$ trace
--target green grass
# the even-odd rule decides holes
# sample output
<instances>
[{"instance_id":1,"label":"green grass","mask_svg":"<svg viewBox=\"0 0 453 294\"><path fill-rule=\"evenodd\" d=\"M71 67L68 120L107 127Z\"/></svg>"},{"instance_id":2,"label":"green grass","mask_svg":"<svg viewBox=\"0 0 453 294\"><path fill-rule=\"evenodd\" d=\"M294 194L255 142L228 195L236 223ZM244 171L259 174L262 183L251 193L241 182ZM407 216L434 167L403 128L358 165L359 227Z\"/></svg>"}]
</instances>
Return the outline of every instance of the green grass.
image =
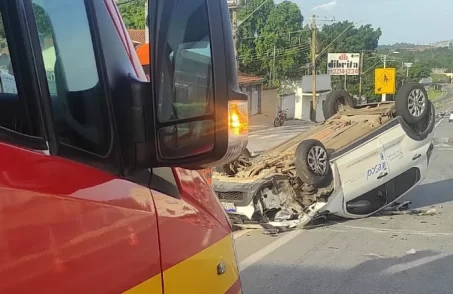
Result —
<instances>
[{"instance_id":1,"label":"green grass","mask_svg":"<svg viewBox=\"0 0 453 294\"><path fill-rule=\"evenodd\" d=\"M427 92L428 93L428 97L431 101L432 100L439 98L443 93L443 91L441 90L435 90L435 89L430 87Z\"/></svg>"}]
</instances>

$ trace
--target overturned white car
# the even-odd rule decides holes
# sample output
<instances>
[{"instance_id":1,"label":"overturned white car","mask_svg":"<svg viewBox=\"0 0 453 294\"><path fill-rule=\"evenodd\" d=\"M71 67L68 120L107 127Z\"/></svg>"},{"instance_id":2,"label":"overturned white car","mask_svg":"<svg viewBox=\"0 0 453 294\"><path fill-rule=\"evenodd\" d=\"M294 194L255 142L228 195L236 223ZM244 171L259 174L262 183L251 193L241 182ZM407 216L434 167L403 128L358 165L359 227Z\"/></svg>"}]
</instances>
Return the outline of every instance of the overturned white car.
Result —
<instances>
[{"instance_id":1,"label":"overturned white car","mask_svg":"<svg viewBox=\"0 0 453 294\"><path fill-rule=\"evenodd\" d=\"M435 111L423 86L417 83L407 83L400 88L394 101L370 104L364 106L354 107L352 97L343 90L335 90L328 95L323 111L327 120L312 129L297 136L281 145L254 158L243 156L213 174L213 188L233 222L239 226L257 224L267 227L287 228L307 225L313 218L330 214L348 218L361 218L369 216L390 205L406 194L425 178L433 148L432 137L435 121Z\"/></svg>"}]
</instances>

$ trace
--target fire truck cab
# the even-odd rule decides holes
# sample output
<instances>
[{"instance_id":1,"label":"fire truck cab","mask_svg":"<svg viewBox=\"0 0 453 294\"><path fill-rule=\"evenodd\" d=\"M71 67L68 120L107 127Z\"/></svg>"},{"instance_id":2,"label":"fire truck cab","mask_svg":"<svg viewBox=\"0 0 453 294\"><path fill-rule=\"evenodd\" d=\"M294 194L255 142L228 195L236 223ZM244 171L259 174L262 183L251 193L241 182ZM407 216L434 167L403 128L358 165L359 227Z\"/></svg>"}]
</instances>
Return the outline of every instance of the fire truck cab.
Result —
<instances>
[{"instance_id":1,"label":"fire truck cab","mask_svg":"<svg viewBox=\"0 0 453 294\"><path fill-rule=\"evenodd\" d=\"M149 0L149 39L151 44L149 82L138 59L114 0L0 0L0 71L3 83L0 91L0 293L66 293L154 293L240 293L241 288L229 220L211 188L196 170L224 164L237 158L247 143L247 98L238 89L227 1L221 0Z\"/></svg>"}]
</instances>

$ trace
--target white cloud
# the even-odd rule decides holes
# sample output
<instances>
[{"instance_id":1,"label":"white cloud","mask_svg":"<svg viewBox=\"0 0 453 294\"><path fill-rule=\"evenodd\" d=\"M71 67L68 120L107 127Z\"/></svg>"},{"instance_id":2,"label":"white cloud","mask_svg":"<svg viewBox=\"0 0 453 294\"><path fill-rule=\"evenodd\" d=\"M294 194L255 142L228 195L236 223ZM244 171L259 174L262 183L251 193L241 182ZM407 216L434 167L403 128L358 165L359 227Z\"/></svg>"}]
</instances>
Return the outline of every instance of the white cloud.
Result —
<instances>
[{"instance_id":1,"label":"white cloud","mask_svg":"<svg viewBox=\"0 0 453 294\"><path fill-rule=\"evenodd\" d=\"M337 5L337 0L331 0L330 2L315 6L314 8L313 6L313 10L317 10L322 9L327 10L331 9Z\"/></svg>"}]
</instances>

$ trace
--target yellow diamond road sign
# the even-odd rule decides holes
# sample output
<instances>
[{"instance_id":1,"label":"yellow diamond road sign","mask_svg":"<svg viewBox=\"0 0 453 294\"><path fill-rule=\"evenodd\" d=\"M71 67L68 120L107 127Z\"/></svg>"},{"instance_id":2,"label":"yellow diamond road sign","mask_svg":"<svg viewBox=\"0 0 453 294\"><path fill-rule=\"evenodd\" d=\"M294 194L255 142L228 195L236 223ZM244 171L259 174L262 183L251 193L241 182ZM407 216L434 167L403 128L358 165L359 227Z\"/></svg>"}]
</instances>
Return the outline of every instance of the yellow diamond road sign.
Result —
<instances>
[{"instance_id":1,"label":"yellow diamond road sign","mask_svg":"<svg viewBox=\"0 0 453 294\"><path fill-rule=\"evenodd\" d=\"M376 68L375 71L375 94L394 94L396 91L396 69L394 68Z\"/></svg>"}]
</instances>

